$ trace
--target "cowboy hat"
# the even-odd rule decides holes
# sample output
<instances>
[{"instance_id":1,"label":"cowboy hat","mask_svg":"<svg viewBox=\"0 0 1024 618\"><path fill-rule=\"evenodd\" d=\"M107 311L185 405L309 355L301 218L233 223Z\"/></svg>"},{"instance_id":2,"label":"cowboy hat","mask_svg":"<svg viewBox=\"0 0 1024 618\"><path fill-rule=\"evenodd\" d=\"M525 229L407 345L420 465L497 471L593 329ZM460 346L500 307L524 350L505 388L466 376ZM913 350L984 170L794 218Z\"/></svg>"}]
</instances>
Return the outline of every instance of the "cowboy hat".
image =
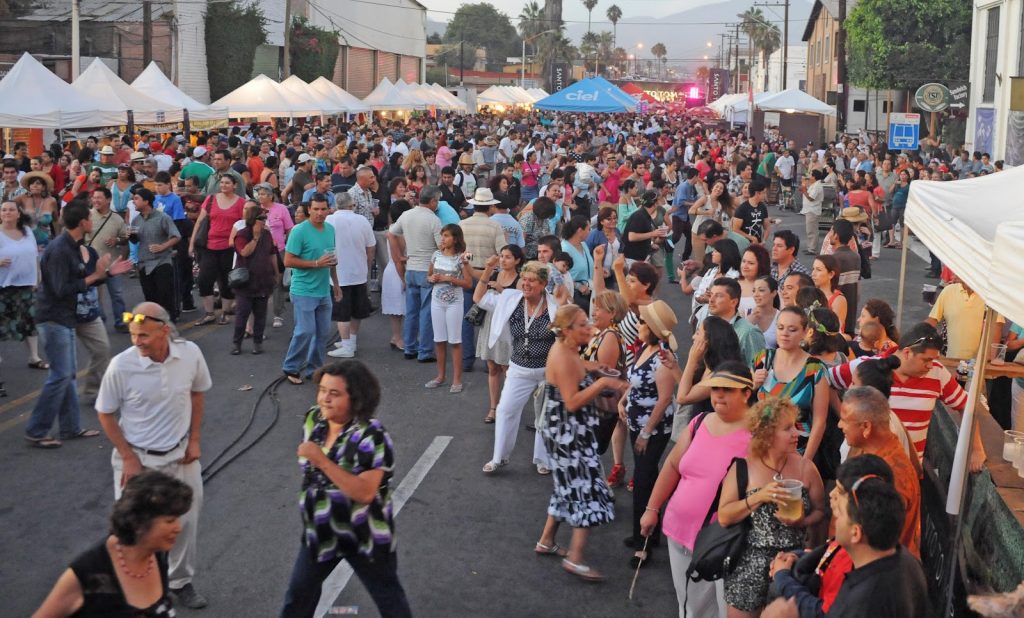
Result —
<instances>
[{"instance_id":1,"label":"cowboy hat","mask_svg":"<svg viewBox=\"0 0 1024 618\"><path fill-rule=\"evenodd\" d=\"M458 165L475 165L471 154L467 153L463 153L458 160Z\"/></svg>"},{"instance_id":2,"label":"cowboy hat","mask_svg":"<svg viewBox=\"0 0 1024 618\"><path fill-rule=\"evenodd\" d=\"M500 200L494 198L492 191L488 188L477 188L475 192L474 197L466 201L470 204L481 206L495 205L501 203Z\"/></svg>"},{"instance_id":3,"label":"cowboy hat","mask_svg":"<svg viewBox=\"0 0 1024 618\"><path fill-rule=\"evenodd\" d=\"M135 162L139 162L144 161L149 157L146 153L139 151L133 151L130 156L130 161Z\"/></svg>"},{"instance_id":4,"label":"cowboy hat","mask_svg":"<svg viewBox=\"0 0 1024 618\"><path fill-rule=\"evenodd\" d=\"M115 154L113 148L109 145L107 145L102 147L100 151L100 155L109 155L111 156Z\"/></svg>"},{"instance_id":5,"label":"cowboy hat","mask_svg":"<svg viewBox=\"0 0 1024 618\"><path fill-rule=\"evenodd\" d=\"M20 182L23 188L28 189L32 180L37 178L43 180L45 183L48 193L52 193L54 189L54 181L49 175L41 171L32 171L23 175Z\"/></svg>"},{"instance_id":6,"label":"cowboy hat","mask_svg":"<svg viewBox=\"0 0 1024 618\"><path fill-rule=\"evenodd\" d=\"M676 315L668 304L661 300L657 300L649 304L640 307L640 317L652 332L660 339L667 341L672 352L677 349L677 343L672 331L678 323Z\"/></svg>"},{"instance_id":7,"label":"cowboy hat","mask_svg":"<svg viewBox=\"0 0 1024 618\"><path fill-rule=\"evenodd\" d=\"M861 208L854 206L842 208L839 218L844 219L852 223L860 223L868 221L868 215Z\"/></svg>"},{"instance_id":8,"label":"cowboy hat","mask_svg":"<svg viewBox=\"0 0 1024 618\"><path fill-rule=\"evenodd\" d=\"M484 139L484 143L489 146L495 146L498 144L497 143L496 139L492 136L488 136Z\"/></svg>"}]
</instances>

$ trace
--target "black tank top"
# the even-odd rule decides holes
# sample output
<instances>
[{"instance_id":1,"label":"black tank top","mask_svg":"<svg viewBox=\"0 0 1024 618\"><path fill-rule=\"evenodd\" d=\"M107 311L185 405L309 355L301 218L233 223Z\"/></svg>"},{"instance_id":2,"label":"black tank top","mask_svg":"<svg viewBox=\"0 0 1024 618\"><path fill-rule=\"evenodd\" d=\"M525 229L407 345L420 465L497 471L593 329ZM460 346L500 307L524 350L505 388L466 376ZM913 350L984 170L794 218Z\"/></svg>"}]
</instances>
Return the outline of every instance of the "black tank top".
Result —
<instances>
[{"instance_id":1,"label":"black tank top","mask_svg":"<svg viewBox=\"0 0 1024 618\"><path fill-rule=\"evenodd\" d=\"M161 598L148 608L137 608L129 605L125 598L104 540L76 557L70 565L82 588L84 602L82 607L72 616L82 618L92 617L101 618L161 618L175 616L168 590L167 561L166 554L157 554L157 567L160 572L163 594Z\"/></svg>"}]
</instances>

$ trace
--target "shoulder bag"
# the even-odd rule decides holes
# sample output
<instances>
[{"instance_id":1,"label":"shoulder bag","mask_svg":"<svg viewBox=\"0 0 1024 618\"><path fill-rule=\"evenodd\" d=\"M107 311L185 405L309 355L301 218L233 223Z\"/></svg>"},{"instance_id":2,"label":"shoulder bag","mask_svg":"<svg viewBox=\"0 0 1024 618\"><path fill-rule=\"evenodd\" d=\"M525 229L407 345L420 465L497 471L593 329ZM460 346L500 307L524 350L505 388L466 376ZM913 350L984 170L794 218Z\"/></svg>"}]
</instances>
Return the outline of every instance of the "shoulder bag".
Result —
<instances>
[{"instance_id":1,"label":"shoulder bag","mask_svg":"<svg viewBox=\"0 0 1024 618\"><path fill-rule=\"evenodd\" d=\"M717 509L722 490L721 484L704 520L704 524L695 539L691 561L686 573L687 580L696 581L715 581L723 578L734 570L747 544L747 536L750 526L749 516L733 526L723 527L717 520L711 523L711 518ZM738 495L742 498L746 494L748 481L746 459L734 458L732 463L736 466Z\"/></svg>"},{"instance_id":2,"label":"shoulder bag","mask_svg":"<svg viewBox=\"0 0 1024 618\"><path fill-rule=\"evenodd\" d=\"M211 195L206 198L202 208L207 211L207 216L196 226L193 234L194 238L194 246L202 248L206 248L207 245L212 207L211 201L215 197Z\"/></svg>"},{"instance_id":3,"label":"shoulder bag","mask_svg":"<svg viewBox=\"0 0 1024 618\"><path fill-rule=\"evenodd\" d=\"M622 397L615 391L603 391L594 401L594 406L600 418L618 418L618 403ZM614 369L619 372L620 379L625 379L626 375L625 356L621 334L613 330L607 330L598 344L598 350L603 343L604 337L610 335L614 337L618 340L620 351L617 363Z\"/></svg>"}]
</instances>

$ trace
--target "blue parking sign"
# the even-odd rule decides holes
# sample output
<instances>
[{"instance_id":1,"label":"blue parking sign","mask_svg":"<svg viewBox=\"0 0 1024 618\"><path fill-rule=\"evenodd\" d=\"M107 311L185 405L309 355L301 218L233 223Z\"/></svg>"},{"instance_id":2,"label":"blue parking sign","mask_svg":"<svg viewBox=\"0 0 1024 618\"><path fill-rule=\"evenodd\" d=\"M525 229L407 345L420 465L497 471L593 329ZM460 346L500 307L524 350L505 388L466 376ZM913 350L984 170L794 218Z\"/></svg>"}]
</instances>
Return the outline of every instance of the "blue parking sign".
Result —
<instances>
[{"instance_id":1,"label":"blue parking sign","mask_svg":"<svg viewBox=\"0 0 1024 618\"><path fill-rule=\"evenodd\" d=\"M920 113L891 113L888 135L888 150L915 150L919 147L920 127Z\"/></svg>"}]
</instances>

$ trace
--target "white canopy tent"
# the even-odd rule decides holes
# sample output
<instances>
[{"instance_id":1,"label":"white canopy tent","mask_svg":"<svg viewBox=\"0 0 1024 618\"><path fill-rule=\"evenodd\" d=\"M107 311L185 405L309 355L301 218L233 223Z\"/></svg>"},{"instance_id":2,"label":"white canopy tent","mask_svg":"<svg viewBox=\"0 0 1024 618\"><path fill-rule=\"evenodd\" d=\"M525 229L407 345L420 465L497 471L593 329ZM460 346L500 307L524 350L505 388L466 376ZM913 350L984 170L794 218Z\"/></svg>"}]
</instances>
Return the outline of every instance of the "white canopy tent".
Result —
<instances>
[{"instance_id":1,"label":"white canopy tent","mask_svg":"<svg viewBox=\"0 0 1024 618\"><path fill-rule=\"evenodd\" d=\"M108 99L102 99L92 93L77 90L49 70L29 54L25 52L0 83L0 126L10 128L61 128L66 129L123 125L127 122L124 108Z\"/></svg>"},{"instance_id":2,"label":"white canopy tent","mask_svg":"<svg viewBox=\"0 0 1024 618\"><path fill-rule=\"evenodd\" d=\"M125 82L97 57L79 76L71 85L79 93L95 94L106 98L126 111L131 111L135 124L153 124L183 122L183 108L171 107L166 103L142 93Z\"/></svg>"},{"instance_id":3,"label":"white canopy tent","mask_svg":"<svg viewBox=\"0 0 1024 618\"><path fill-rule=\"evenodd\" d=\"M237 118L303 117L308 116L319 116L322 112L317 105L297 105L296 97L289 96L288 91L283 90L278 83L265 75L261 74L224 96L212 105L216 107L227 107L230 117Z\"/></svg>"},{"instance_id":4,"label":"white canopy tent","mask_svg":"<svg viewBox=\"0 0 1024 618\"><path fill-rule=\"evenodd\" d=\"M832 116L836 115L836 108L796 88L791 88L760 99L755 93L755 101L758 110L791 113L820 114Z\"/></svg>"},{"instance_id":5,"label":"white canopy tent","mask_svg":"<svg viewBox=\"0 0 1024 618\"><path fill-rule=\"evenodd\" d=\"M349 114L367 113L371 111L369 107L360 100L335 84L324 76L320 76L309 84L310 88L318 93L322 96L333 99L335 103L342 105Z\"/></svg>"},{"instance_id":6,"label":"white canopy tent","mask_svg":"<svg viewBox=\"0 0 1024 618\"><path fill-rule=\"evenodd\" d=\"M228 117L228 108L207 106L190 97L174 85L164 74L154 61L132 82L131 86L146 95L164 102L169 106L188 110L191 121L209 122L214 121L223 121L226 125Z\"/></svg>"},{"instance_id":7,"label":"white canopy tent","mask_svg":"<svg viewBox=\"0 0 1024 618\"><path fill-rule=\"evenodd\" d=\"M308 83L293 74L279 84L289 102L299 107L317 107L321 110L320 114L327 115L346 113L346 108L328 98L321 96L318 91L311 89Z\"/></svg>"},{"instance_id":8,"label":"white canopy tent","mask_svg":"<svg viewBox=\"0 0 1024 618\"><path fill-rule=\"evenodd\" d=\"M478 105L516 105L521 103L515 97L501 87L495 86L491 86L477 95L477 101Z\"/></svg>"},{"instance_id":9,"label":"white canopy tent","mask_svg":"<svg viewBox=\"0 0 1024 618\"><path fill-rule=\"evenodd\" d=\"M452 109L464 112L468 110L468 106L462 101L447 91L444 87L437 83L435 83L428 86L441 97L449 102Z\"/></svg>"},{"instance_id":10,"label":"white canopy tent","mask_svg":"<svg viewBox=\"0 0 1024 618\"><path fill-rule=\"evenodd\" d=\"M414 84L408 83L401 79L394 82L394 87L406 96L418 102L426 108L444 108L443 102L439 101L433 92L429 92L421 90L418 84Z\"/></svg>"},{"instance_id":11,"label":"white canopy tent","mask_svg":"<svg viewBox=\"0 0 1024 618\"><path fill-rule=\"evenodd\" d=\"M501 88L506 91L509 95L523 105L533 105L536 101L527 91L518 86L502 86Z\"/></svg>"},{"instance_id":12,"label":"white canopy tent","mask_svg":"<svg viewBox=\"0 0 1024 618\"><path fill-rule=\"evenodd\" d=\"M426 105L410 97L400 90L388 79L384 78L370 94L363 99L363 103L375 111L395 110L400 111L409 111L419 109L424 109Z\"/></svg>"},{"instance_id":13,"label":"white canopy tent","mask_svg":"<svg viewBox=\"0 0 1024 618\"><path fill-rule=\"evenodd\" d=\"M526 91L535 99L533 100L538 101L549 96L549 93L540 88L531 88Z\"/></svg>"}]
</instances>

